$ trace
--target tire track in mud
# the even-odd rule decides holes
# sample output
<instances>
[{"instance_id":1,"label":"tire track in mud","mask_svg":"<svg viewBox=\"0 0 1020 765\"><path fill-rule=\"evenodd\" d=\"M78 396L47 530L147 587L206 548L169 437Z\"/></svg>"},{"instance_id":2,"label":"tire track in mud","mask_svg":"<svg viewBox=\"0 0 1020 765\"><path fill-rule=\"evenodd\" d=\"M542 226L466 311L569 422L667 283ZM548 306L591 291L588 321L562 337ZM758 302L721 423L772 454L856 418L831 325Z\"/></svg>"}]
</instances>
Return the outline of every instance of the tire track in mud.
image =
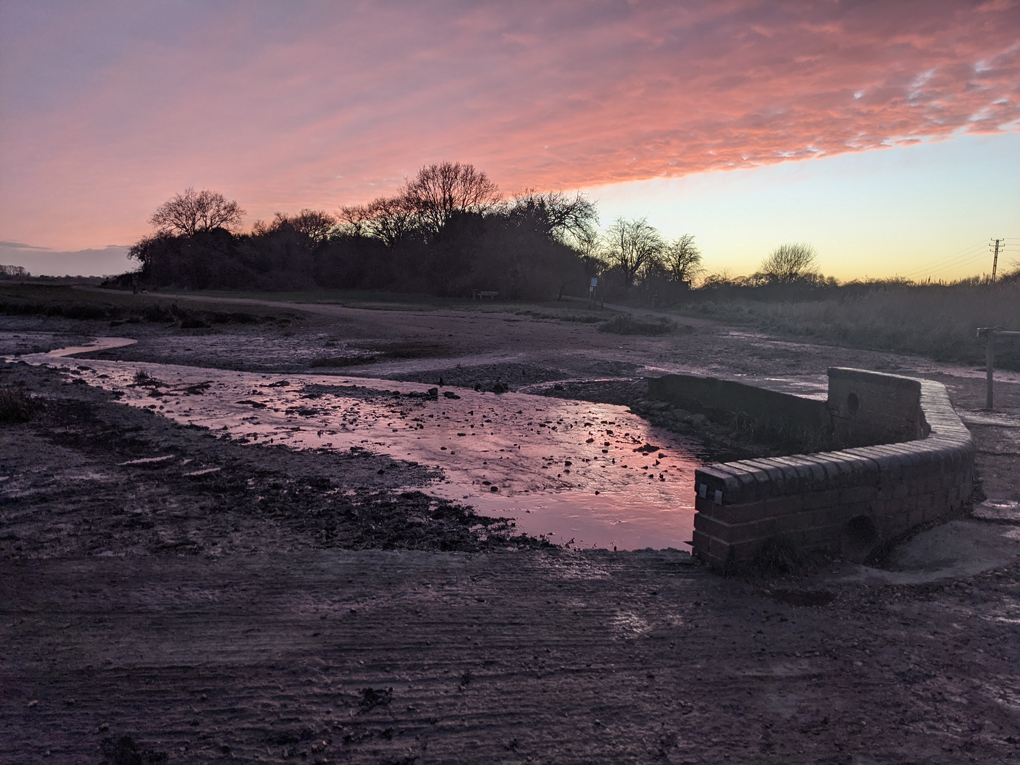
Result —
<instances>
[{"instance_id":1,"label":"tire track in mud","mask_svg":"<svg viewBox=\"0 0 1020 765\"><path fill-rule=\"evenodd\" d=\"M130 735L141 747L187 763L230 757L250 762L307 761L397 762L502 761L591 762L815 760L872 750L894 760L957 761L953 754L1006 761L1016 721L1013 627L997 619L1003 596L1016 598L1017 575L990 577L983 586L995 590L963 607L957 587L897 588L881 596L865 587L840 590L826 606L798 607L756 589L713 577L680 553L533 552L485 555L390 552L309 551L274 555L182 558L71 559L39 561L30 572L14 562L0 562L0 629L6 648L0 662L6 709L0 721L0 758L15 762L77 762L107 739ZM928 640L917 640L918 628L943 623ZM953 627L968 614L979 616L966 631Z\"/></svg>"}]
</instances>

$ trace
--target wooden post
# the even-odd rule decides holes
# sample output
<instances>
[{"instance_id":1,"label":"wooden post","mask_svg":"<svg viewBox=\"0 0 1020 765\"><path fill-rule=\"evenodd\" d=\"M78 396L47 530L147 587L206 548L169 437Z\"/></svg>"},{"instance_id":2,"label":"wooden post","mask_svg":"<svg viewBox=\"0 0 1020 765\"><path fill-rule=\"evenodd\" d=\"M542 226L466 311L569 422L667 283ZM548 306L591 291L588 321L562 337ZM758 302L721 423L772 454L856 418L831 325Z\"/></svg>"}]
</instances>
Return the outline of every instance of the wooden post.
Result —
<instances>
[{"instance_id":1,"label":"wooden post","mask_svg":"<svg viewBox=\"0 0 1020 765\"><path fill-rule=\"evenodd\" d=\"M995 352L995 348L994 344L996 335L1000 335L1010 337L1020 337L1020 331L1008 330L1004 330L999 327L986 327L977 329L977 336L979 339L984 335L986 342L986 378L987 382L986 399L986 409L993 410L993 376Z\"/></svg>"}]
</instances>

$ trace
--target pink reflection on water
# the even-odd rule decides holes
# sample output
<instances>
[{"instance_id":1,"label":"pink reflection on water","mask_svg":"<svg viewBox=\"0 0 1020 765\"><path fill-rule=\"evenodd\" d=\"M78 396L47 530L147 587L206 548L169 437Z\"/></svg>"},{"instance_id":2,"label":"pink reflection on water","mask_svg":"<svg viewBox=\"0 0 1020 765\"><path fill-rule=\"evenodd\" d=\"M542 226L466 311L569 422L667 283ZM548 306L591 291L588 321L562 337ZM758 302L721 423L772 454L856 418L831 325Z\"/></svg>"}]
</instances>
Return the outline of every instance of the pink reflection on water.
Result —
<instances>
[{"instance_id":1,"label":"pink reflection on water","mask_svg":"<svg viewBox=\"0 0 1020 765\"><path fill-rule=\"evenodd\" d=\"M445 387L436 399L420 397L430 386L413 383L320 375L274 375L157 364L65 359L49 353L20 357L25 361L69 368L89 384L120 392L124 403L149 409L183 424L196 424L233 439L300 449L350 450L359 448L443 469L445 480L428 487L432 494L472 505L482 514L513 517L523 532L550 535L554 541L617 549L683 547L693 534L695 445L652 426L623 407L515 393L495 394ZM137 385L139 369L163 385Z\"/></svg>"}]
</instances>

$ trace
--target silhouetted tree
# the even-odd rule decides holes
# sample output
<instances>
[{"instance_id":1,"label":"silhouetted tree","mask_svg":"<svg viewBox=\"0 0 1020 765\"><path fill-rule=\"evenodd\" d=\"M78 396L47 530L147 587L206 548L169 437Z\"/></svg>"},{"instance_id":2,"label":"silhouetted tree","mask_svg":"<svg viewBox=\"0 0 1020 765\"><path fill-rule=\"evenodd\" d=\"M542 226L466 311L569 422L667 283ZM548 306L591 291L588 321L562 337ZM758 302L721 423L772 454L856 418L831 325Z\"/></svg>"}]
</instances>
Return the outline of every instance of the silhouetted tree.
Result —
<instances>
[{"instance_id":1,"label":"silhouetted tree","mask_svg":"<svg viewBox=\"0 0 1020 765\"><path fill-rule=\"evenodd\" d=\"M595 232L598 222L598 214L596 205L579 192L572 199L561 192L539 193L529 191L510 200L500 212L510 220L529 227L541 235L571 245L590 236Z\"/></svg>"},{"instance_id":2,"label":"silhouetted tree","mask_svg":"<svg viewBox=\"0 0 1020 765\"><path fill-rule=\"evenodd\" d=\"M328 237L338 222L335 217L325 212L306 209L295 215L289 216L279 213L275 215L274 225L278 227L288 227L316 242L322 242Z\"/></svg>"},{"instance_id":3,"label":"silhouetted tree","mask_svg":"<svg viewBox=\"0 0 1020 765\"><path fill-rule=\"evenodd\" d=\"M630 220L619 217L604 234L605 245L604 256L609 267L619 272L623 279L625 290L629 290L637 276L649 268L658 264L665 244L658 230L649 224L645 218Z\"/></svg>"},{"instance_id":4,"label":"silhouetted tree","mask_svg":"<svg viewBox=\"0 0 1020 765\"><path fill-rule=\"evenodd\" d=\"M365 205L342 207L337 216L307 208L295 215L277 213L270 222L256 221L250 234L231 233L243 214L237 204L209 191L188 190L159 208L151 219L158 231L133 245L130 255L142 262L141 279L147 284L199 288L307 289L315 286L428 292L433 294L467 296L475 289L498 290L502 296L548 298L583 280L598 248L596 206L580 194L529 192L502 204L496 184L470 164L444 163L425 166L391 198L379 198Z\"/></svg>"},{"instance_id":5,"label":"silhouetted tree","mask_svg":"<svg viewBox=\"0 0 1020 765\"><path fill-rule=\"evenodd\" d=\"M475 170L474 165L444 162L423 167L413 180L406 182L398 194L421 228L431 234L437 234L458 212L483 213L500 199L497 185L489 179L485 173Z\"/></svg>"},{"instance_id":6,"label":"silhouetted tree","mask_svg":"<svg viewBox=\"0 0 1020 765\"><path fill-rule=\"evenodd\" d=\"M702 254L694 242L694 234L685 234L667 243L663 249L661 261L663 269L670 280L677 282L690 282L702 272Z\"/></svg>"},{"instance_id":7,"label":"silhouetted tree","mask_svg":"<svg viewBox=\"0 0 1020 765\"><path fill-rule=\"evenodd\" d=\"M26 278L30 276L29 272L22 266L8 265L0 265L0 277L15 278Z\"/></svg>"},{"instance_id":8,"label":"silhouetted tree","mask_svg":"<svg viewBox=\"0 0 1020 765\"><path fill-rule=\"evenodd\" d=\"M141 275L144 280L159 285L172 283L177 264L180 248L180 236L164 233L158 233L144 237L129 248L128 257L138 260L141 265Z\"/></svg>"},{"instance_id":9,"label":"silhouetted tree","mask_svg":"<svg viewBox=\"0 0 1020 765\"><path fill-rule=\"evenodd\" d=\"M227 201L222 194L204 190L197 192L192 188L187 188L183 194L179 194L159 207L150 218L150 223L162 233L191 236L201 231L208 231L218 228L230 230L238 227L245 213L235 201Z\"/></svg>"},{"instance_id":10,"label":"silhouetted tree","mask_svg":"<svg viewBox=\"0 0 1020 765\"><path fill-rule=\"evenodd\" d=\"M319 286L328 288L363 289L400 288L398 277L406 274L405 270L394 264L395 253L380 240L368 237L343 233L332 236L315 251L313 277Z\"/></svg>"},{"instance_id":11,"label":"silhouetted tree","mask_svg":"<svg viewBox=\"0 0 1020 765\"><path fill-rule=\"evenodd\" d=\"M760 283L767 283L788 284L809 279L813 280L819 276L816 265L817 259L817 254L814 248L808 244L783 244L763 259L753 278Z\"/></svg>"},{"instance_id":12,"label":"silhouetted tree","mask_svg":"<svg viewBox=\"0 0 1020 765\"><path fill-rule=\"evenodd\" d=\"M365 205L340 207L339 222L347 235L371 237L382 241L388 246L392 246L401 240L417 232L414 211L403 197L384 198L380 197Z\"/></svg>"}]
</instances>

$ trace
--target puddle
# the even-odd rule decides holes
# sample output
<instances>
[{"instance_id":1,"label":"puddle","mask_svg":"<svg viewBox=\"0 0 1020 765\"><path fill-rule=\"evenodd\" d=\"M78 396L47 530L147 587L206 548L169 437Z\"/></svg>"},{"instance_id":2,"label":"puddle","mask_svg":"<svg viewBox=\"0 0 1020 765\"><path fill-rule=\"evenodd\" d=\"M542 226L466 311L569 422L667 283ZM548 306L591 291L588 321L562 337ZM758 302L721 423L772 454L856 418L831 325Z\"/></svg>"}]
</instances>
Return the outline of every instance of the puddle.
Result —
<instances>
[{"instance_id":1,"label":"puddle","mask_svg":"<svg viewBox=\"0 0 1020 765\"><path fill-rule=\"evenodd\" d=\"M513 392L501 394L445 387L432 399L425 384L328 375L243 372L150 363L71 359L69 355L129 344L117 338L106 338L86 346L18 357L25 362L65 368L87 384L122 393L121 401L244 443L281 444L295 449L364 450L443 469L446 479L427 487L432 494L474 506L480 514L513 517L522 531L583 547L630 549L672 547L685 550L693 531L694 475L698 445L652 426L623 407L545 397Z\"/></svg>"},{"instance_id":2,"label":"puddle","mask_svg":"<svg viewBox=\"0 0 1020 765\"><path fill-rule=\"evenodd\" d=\"M74 346L53 350L43 354L33 354L33 356L44 356L50 358L61 358L68 357L83 353L113 349L135 344L137 341L133 339L108 337L110 338L98 338L88 344L81 346ZM28 361L29 357L27 355L22 359Z\"/></svg>"}]
</instances>

